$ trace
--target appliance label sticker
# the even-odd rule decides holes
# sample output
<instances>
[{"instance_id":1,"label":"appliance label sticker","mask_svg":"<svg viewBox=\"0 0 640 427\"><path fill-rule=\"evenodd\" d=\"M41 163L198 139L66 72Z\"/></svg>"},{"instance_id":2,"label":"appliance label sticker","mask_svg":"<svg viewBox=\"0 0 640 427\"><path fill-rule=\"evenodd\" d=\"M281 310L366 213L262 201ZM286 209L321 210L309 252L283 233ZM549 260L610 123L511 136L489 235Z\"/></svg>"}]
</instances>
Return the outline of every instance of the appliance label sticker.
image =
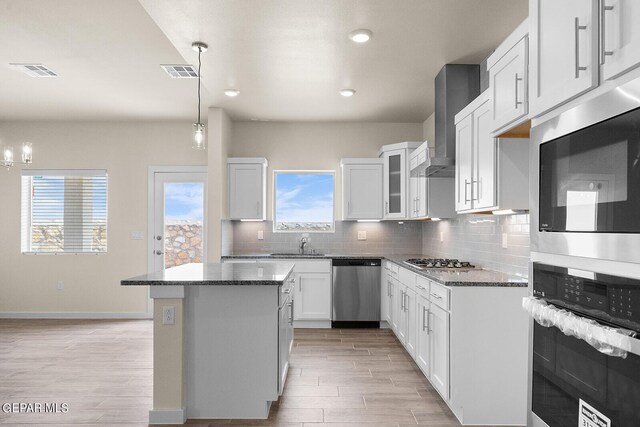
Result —
<instances>
[{"instance_id":1,"label":"appliance label sticker","mask_svg":"<svg viewBox=\"0 0 640 427\"><path fill-rule=\"evenodd\" d=\"M578 427L611 427L611 423L610 419L605 416L588 404L581 399L579 401L579 412Z\"/></svg>"}]
</instances>

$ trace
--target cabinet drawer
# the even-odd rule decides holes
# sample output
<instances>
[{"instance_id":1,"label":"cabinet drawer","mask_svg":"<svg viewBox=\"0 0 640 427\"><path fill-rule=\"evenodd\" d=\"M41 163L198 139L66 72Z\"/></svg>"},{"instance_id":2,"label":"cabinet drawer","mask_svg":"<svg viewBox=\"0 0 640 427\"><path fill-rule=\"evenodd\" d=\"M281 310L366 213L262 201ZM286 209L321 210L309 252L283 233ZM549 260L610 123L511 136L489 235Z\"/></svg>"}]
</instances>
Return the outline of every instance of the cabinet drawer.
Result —
<instances>
[{"instance_id":1,"label":"cabinet drawer","mask_svg":"<svg viewBox=\"0 0 640 427\"><path fill-rule=\"evenodd\" d=\"M423 297L428 299L429 297L430 288L430 284L429 280L423 277L418 275L416 278L416 290L417 294Z\"/></svg>"},{"instance_id":2,"label":"cabinet drawer","mask_svg":"<svg viewBox=\"0 0 640 427\"><path fill-rule=\"evenodd\" d=\"M409 270L404 268L400 268L399 271L399 282L413 290L415 290L416 280L417 275Z\"/></svg>"},{"instance_id":3,"label":"cabinet drawer","mask_svg":"<svg viewBox=\"0 0 640 427\"><path fill-rule=\"evenodd\" d=\"M399 271L400 267L397 265L391 262L386 262L385 265L385 269L390 277L392 277L397 280L398 278L399 280Z\"/></svg>"},{"instance_id":4,"label":"cabinet drawer","mask_svg":"<svg viewBox=\"0 0 640 427\"><path fill-rule=\"evenodd\" d=\"M449 289L441 285L434 282L430 282L429 298L431 302L437 305L446 310L449 310Z\"/></svg>"},{"instance_id":5,"label":"cabinet drawer","mask_svg":"<svg viewBox=\"0 0 640 427\"><path fill-rule=\"evenodd\" d=\"M280 262L293 263L295 264L294 269L294 273L331 273L331 260L311 260L291 258L286 259L261 259L260 262L269 263L275 263Z\"/></svg>"}]
</instances>

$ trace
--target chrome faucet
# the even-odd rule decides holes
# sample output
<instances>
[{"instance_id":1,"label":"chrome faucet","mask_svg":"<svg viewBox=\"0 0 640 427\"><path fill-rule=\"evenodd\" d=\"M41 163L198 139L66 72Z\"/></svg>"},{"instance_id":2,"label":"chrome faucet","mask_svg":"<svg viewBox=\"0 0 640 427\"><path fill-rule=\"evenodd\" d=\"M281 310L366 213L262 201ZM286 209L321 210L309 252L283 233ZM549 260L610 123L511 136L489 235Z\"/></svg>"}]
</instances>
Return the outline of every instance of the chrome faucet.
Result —
<instances>
[{"instance_id":1,"label":"chrome faucet","mask_svg":"<svg viewBox=\"0 0 640 427\"><path fill-rule=\"evenodd\" d=\"M300 254L304 254L305 252L305 247L308 242L308 239L305 237L301 237L300 242L299 248L299 252Z\"/></svg>"}]
</instances>

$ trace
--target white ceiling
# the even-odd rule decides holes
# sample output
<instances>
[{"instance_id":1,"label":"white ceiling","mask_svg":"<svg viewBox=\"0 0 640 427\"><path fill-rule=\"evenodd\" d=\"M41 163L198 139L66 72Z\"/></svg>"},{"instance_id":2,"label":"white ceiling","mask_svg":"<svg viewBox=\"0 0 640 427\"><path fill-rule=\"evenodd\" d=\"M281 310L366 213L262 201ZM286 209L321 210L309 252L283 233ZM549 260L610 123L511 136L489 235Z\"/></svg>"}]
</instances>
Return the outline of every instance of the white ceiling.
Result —
<instances>
[{"instance_id":1,"label":"white ceiling","mask_svg":"<svg viewBox=\"0 0 640 427\"><path fill-rule=\"evenodd\" d=\"M433 112L433 78L445 63L478 63L526 17L528 0L138 0L0 0L0 119L61 120L194 120L196 80L170 79L158 65L165 63L197 63L197 54L190 49L193 41L207 42L210 50L203 55L203 106L217 106L226 109L234 120L327 121L380 121L421 122ZM63 77L39 79L31 78L9 67L12 62L36 62L48 65ZM375 32L370 42L359 46L346 38L349 31L359 28L368 28ZM353 98L342 98L337 92L347 86L358 91ZM239 88L240 96L232 99L223 95L224 88Z\"/></svg>"}]
</instances>

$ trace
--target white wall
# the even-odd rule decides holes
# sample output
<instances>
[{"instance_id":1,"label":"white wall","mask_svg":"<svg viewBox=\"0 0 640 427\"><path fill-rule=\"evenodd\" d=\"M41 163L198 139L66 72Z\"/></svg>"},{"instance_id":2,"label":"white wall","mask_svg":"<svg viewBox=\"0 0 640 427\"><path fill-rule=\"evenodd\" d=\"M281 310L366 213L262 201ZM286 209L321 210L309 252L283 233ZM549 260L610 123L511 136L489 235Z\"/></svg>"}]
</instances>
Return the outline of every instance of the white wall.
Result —
<instances>
[{"instance_id":1,"label":"white wall","mask_svg":"<svg viewBox=\"0 0 640 427\"><path fill-rule=\"evenodd\" d=\"M20 254L20 167L8 171L0 170L0 242L0 313L30 312L51 313L63 312L100 313L144 313L147 309L147 288L124 288L118 283L122 279L147 272L147 174L149 165L207 165L207 153L191 149L191 123L88 122L0 122L0 144L11 143L17 149L22 141L27 140L33 142L34 160L33 168L103 168L108 170L108 253L104 255L47 255L29 256ZM130 240L130 231L144 230L145 240ZM55 286L59 280L64 281L64 290L58 291Z\"/></svg>"},{"instance_id":2,"label":"white wall","mask_svg":"<svg viewBox=\"0 0 640 427\"><path fill-rule=\"evenodd\" d=\"M229 157L266 157L269 163L267 217L272 220L273 171L291 169L336 170L336 189L335 220L341 220L341 186L340 159L352 157L371 157L376 158L379 147L386 144L408 141L421 141L423 132L422 123L323 123L301 122L290 123L284 122L233 122L232 136Z\"/></svg>"}]
</instances>

